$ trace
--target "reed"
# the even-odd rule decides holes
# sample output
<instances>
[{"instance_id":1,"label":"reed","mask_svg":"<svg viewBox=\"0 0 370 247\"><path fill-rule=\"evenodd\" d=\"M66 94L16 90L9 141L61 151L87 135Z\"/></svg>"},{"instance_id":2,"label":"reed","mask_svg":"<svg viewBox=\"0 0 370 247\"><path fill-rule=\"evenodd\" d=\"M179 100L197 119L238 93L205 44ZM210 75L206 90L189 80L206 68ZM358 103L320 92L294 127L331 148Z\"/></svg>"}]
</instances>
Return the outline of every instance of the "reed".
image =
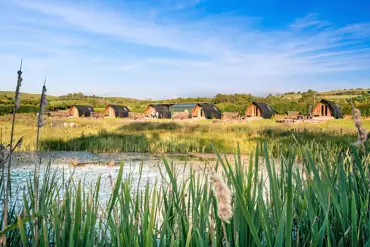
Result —
<instances>
[{"instance_id":1,"label":"reed","mask_svg":"<svg viewBox=\"0 0 370 247\"><path fill-rule=\"evenodd\" d=\"M41 162L41 157L39 154L39 146L40 128L44 126L44 117L45 109L48 103L46 97L46 92L47 90L45 85L46 81L46 79L45 79L41 94L40 101L39 110L37 118L37 124L36 145L36 149L37 161L38 159L40 164ZM34 188L35 188L34 192L35 196L34 202L35 212L38 208L38 184L39 180L38 171L38 162L35 162L34 175ZM39 223L38 218L36 218L34 224L35 242L38 242L38 227Z\"/></svg>"},{"instance_id":2,"label":"reed","mask_svg":"<svg viewBox=\"0 0 370 247\"><path fill-rule=\"evenodd\" d=\"M21 243L26 246L226 246L368 246L370 242L370 213L369 206L370 194L368 190L370 183L369 158L352 145L344 152L335 151L333 160L329 162L327 157L331 150L318 154L293 148L287 153L281 153L278 159L271 157L267 143L260 143L248 163L244 164L237 150L234 161L228 160L217 153L218 163L215 168L219 177L230 190L232 216L229 220L231 224L222 224L224 219L219 217L218 196L207 181L209 173L205 171L192 171L184 180L171 163L164 159L161 178L153 185L140 189L131 177L123 178L123 163L116 179L112 183L112 194L105 207L98 197L101 183L100 177L94 185L84 185L80 182L56 173L48 166L39 188L34 188L33 179L29 180L22 204L15 207L9 213L10 224L0 234L7 237L9 246L17 246ZM39 189L39 209L34 209L34 192ZM35 242L34 223L38 219L38 229L39 239ZM265 167L267 171L266 177L261 171L260 167ZM263 156L255 155L263 152Z\"/></svg>"},{"instance_id":3,"label":"reed","mask_svg":"<svg viewBox=\"0 0 370 247\"><path fill-rule=\"evenodd\" d=\"M1 168L2 178L3 182L7 184L3 186L4 192L4 206L3 229L7 228L8 222L8 216L9 202L11 195L10 196L11 190L11 179L10 175L11 167L12 154L14 150L13 145L16 114L17 111L20 107L20 90L21 84L23 80L22 75L22 59L19 71L17 72L18 76L17 81L15 93L15 100L12 117L11 128L10 140L9 149L9 153L5 160L4 158L0 164ZM1 236L0 240L0 244L7 246L7 239ZM5 167L3 167L8 160L9 162L7 168L7 179L5 179ZM18 142L15 147L17 147L22 142L22 138Z\"/></svg>"}]
</instances>

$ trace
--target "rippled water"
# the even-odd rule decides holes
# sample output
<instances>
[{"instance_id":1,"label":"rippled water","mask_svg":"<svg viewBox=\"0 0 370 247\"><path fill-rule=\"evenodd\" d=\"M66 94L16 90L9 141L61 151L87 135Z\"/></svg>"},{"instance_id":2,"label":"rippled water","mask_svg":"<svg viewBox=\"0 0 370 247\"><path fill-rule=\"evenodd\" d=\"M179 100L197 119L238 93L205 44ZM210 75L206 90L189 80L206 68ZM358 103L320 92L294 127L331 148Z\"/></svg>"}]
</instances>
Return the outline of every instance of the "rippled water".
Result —
<instances>
[{"instance_id":1,"label":"rippled water","mask_svg":"<svg viewBox=\"0 0 370 247\"><path fill-rule=\"evenodd\" d=\"M129 175L135 188L144 189L147 183L151 186L156 182L163 183L160 170L166 175L162 155L130 153L93 154L88 152L46 152L40 154L41 160L41 165L39 169L40 181L40 187L45 173L46 167L50 164L51 171L57 173L59 183L62 183L64 174L65 181L72 176L75 185L80 181L85 187L85 189L94 188L99 176L101 176L101 181L99 197L101 203L104 205L110 197L112 189L111 180L115 181L118 174L120 162L124 162L123 176L125 180ZM11 201L20 204L23 202L22 196L26 188L27 181L33 181L34 165L37 161L36 157L34 153L16 153L14 155L11 172L12 190L12 197ZM202 170L207 166L213 166L216 162L216 157L208 155L200 155L196 156L192 155L173 155L166 158L175 168L181 176L177 179L185 178L188 173L190 168L194 170ZM107 166L106 163L114 160L115 165L112 167ZM75 167L70 164L74 161L83 164ZM248 164L249 157L243 157L245 164ZM140 183L138 183L141 166L142 171ZM261 170L266 173L265 168L260 166ZM0 206L1 211L3 204L1 201Z\"/></svg>"},{"instance_id":2,"label":"rippled water","mask_svg":"<svg viewBox=\"0 0 370 247\"><path fill-rule=\"evenodd\" d=\"M156 182L163 183L160 169L165 175L165 170L162 157L155 155L127 153L94 154L86 152L48 152L40 154L41 160L41 164L38 169L40 177L40 187L46 170L49 164L52 173L56 172L58 177L57 182L62 183L64 175L65 181L72 176L75 185L80 181L85 187L85 189L94 188L99 176L101 176L101 181L99 197L101 203L104 204L109 198L112 190L111 179L115 181L119 171L120 164L124 162L123 175L124 179L127 179L129 175L135 188L138 184L143 190L148 182L151 187ZM12 202L23 203L22 195L26 190L26 183L31 180L32 182L35 164L38 160L34 153L15 153L13 159L11 171L12 191ZM168 162L172 163L182 176L186 175L191 167L195 169L203 168L207 165L212 165L216 161L210 157L206 159L186 156L172 156L167 158ZM106 163L114 160L115 165L112 167L107 166ZM75 161L81 164L75 167L70 164ZM140 172L140 168L142 168L140 183L139 183Z\"/></svg>"}]
</instances>

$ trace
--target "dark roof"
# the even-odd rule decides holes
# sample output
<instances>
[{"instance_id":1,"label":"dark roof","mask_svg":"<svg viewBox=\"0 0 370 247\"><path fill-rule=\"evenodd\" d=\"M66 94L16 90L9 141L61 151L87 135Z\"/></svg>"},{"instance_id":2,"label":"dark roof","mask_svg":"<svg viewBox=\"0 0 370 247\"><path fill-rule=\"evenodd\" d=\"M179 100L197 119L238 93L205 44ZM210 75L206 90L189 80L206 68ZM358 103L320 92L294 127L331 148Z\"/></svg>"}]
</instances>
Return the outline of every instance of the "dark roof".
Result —
<instances>
[{"instance_id":1,"label":"dark roof","mask_svg":"<svg viewBox=\"0 0 370 247\"><path fill-rule=\"evenodd\" d=\"M171 118L171 113L169 107L173 105L174 104L151 104L148 106L152 106L159 115L158 117L161 118Z\"/></svg>"},{"instance_id":2,"label":"dark roof","mask_svg":"<svg viewBox=\"0 0 370 247\"><path fill-rule=\"evenodd\" d=\"M71 107L76 107L78 110L80 118L82 116L86 116L86 117L90 116L93 111L94 113L94 110L92 106L80 105L74 105Z\"/></svg>"},{"instance_id":3,"label":"dark roof","mask_svg":"<svg viewBox=\"0 0 370 247\"><path fill-rule=\"evenodd\" d=\"M128 117L128 114L130 111L128 107L120 105L109 105L106 107L111 107L115 112L116 117Z\"/></svg>"},{"instance_id":4,"label":"dark roof","mask_svg":"<svg viewBox=\"0 0 370 247\"><path fill-rule=\"evenodd\" d=\"M151 104L149 105L156 109L159 108L157 109L165 107L169 108L171 106L175 104Z\"/></svg>"},{"instance_id":5,"label":"dark roof","mask_svg":"<svg viewBox=\"0 0 370 247\"><path fill-rule=\"evenodd\" d=\"M262 118L266 119L270 119L275 114L275 110L269 105L265 103L259 102L253 102L251 103L255 105L261 110L261 114Z\"/></svg>"},{"instance_id":6,"label":"dark roof","mask_svg":"<svg viewBox=\"0 0 370 247\"><path fill-rule=\"evenodd\" d=\"M207 119L221 119L222 114L219 108L212 104L206 103L200 103L199 105L203 108L204 114Z\"/></svg>"},{"instance_id":7,"label":"dark roof","mask_svg":"<svg viewBox=\"0 0 370 247\"><path fill-rule=\"evenodd\" d=\"M343 118L343 113L341 108L335 103L331 101L324 99L323 98L320 102L320 103L328 105L331 112L331 114L334 118L339 119L339 118Z\"/></svg>"},{"instance_id":8,"label":"dark roof","mask_svg":"<svg viewBox=\"0 0 370 247\"><path fill-rule=\"evenodd\" d=\"M220 109L215 106L215 105L207 103L186 103L182 104L175 104L169 107L172 112L176 112L179 109L192 109L196 106L200 106L203 110L205 118L210 119L221 119L221 114L222 116Z\"/></svg>"}]
</instances>

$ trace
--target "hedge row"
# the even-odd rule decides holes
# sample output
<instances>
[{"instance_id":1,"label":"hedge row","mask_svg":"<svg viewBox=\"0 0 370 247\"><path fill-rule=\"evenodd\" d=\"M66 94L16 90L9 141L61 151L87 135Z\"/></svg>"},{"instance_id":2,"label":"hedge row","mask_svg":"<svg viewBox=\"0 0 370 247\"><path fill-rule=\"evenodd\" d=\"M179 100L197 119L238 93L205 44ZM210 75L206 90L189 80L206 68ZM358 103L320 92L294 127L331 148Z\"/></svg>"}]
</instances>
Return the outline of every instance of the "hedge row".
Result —
<instances>
[{"instance_id":1,"label":"hedge row","mask_svg":"<svg viewBox=\"0 0 370 247\"><path fill-rule=\"evenodd\" d=\"M21 105L19 110L16 112L21 113L37 113L39 109L37 106L23 105ZM13 105L0 105L0 115L3 115L8 114L13 112Z\"/></svg>"}]
</instances>

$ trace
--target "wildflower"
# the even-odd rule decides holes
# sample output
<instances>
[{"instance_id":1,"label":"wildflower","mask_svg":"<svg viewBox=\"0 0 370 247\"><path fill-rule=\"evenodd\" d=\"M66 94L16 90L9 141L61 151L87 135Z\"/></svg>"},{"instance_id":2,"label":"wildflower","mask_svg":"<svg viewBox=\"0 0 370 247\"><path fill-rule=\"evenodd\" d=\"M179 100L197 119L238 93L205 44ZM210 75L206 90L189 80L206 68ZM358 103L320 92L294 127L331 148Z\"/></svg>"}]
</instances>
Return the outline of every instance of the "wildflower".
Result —
<instances>
[{"instance_id":1,"label":"wildflower","mask_svg":"<svg viewBox=\"0 0 370 247\"><path fill-rule=\"evenodd\" d=\"M214 173L212 173L210 178L211 180L212 188L218 204L218 215L221 220L226 223L230 223L230 219L231 219L233 215L231 203L231 192L230 190L222 179L221 177Z\"/></svg>"}]
</instances>

